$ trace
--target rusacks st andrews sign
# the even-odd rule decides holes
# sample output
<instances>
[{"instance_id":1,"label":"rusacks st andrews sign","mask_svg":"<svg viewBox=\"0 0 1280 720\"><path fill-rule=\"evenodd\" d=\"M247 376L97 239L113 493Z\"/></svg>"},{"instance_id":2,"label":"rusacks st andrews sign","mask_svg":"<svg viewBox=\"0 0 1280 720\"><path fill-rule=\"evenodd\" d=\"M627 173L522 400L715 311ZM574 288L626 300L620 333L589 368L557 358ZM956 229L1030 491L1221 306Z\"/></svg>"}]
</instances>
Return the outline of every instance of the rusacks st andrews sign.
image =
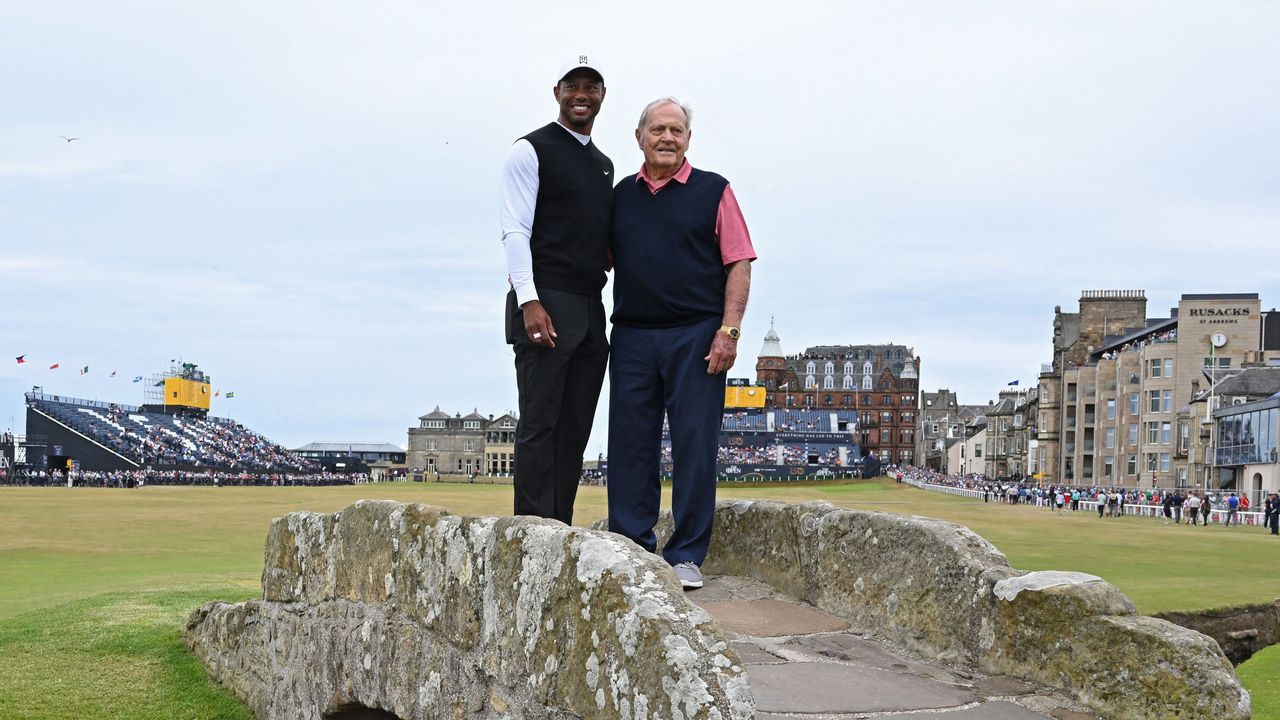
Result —
<instances>
[{"instance_id":1,"label":"rusacks st andrews sign","mask_svg":"<svg viewBox=\"0 0 1280 720\"><path fill-rule=\"evenodd\" d=\"M1188 308L1187 315L1192 318L1196 318L1199 324L1213 325L1222 324L1236 324L1243 320L1247 321L1252 317L1252 311L1249 307L1200 307L1198 308Z\"/></svg>"}]
</instances>

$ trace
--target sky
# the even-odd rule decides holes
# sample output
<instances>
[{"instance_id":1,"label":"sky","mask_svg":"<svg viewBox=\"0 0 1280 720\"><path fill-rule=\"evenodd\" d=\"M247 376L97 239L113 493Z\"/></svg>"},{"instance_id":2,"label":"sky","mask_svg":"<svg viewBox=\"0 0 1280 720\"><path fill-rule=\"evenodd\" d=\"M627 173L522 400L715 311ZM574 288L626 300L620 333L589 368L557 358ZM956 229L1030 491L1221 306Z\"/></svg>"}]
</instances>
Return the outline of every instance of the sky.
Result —
<instances>
[{"instance_id":1,"label":"sky","mask_svg":"<svg viewBox=\"0 0 1280 720\"><path fill-rule=\"evenodd\" d=\"M584 2L52 2L0 4L0 426L24 429L24 393L35 384L54 394L137 405L143 397L131 378L167 370L171 358L194 362L235 398L215 400L213 409L292 447L313 441L406 442L406 430L431 409L499 414L517 406L512 353L503 340L505 269L498 226L498 171L512 140L556 118L552 89L561 63L586 53L603 66L608 92L592 136L622 173L640 168L633 132L640 110L649 100L673 94L695 111L688 159L731 180L758 252L735 377L749 377L771 318L788 354L817 344L904 343L921 357L921 387L956 389L964 403L984 403L1014 379L1030 386L1050 354L1053 307L1074 312L1081 289L1145 289L1150 316L1165 316L1183 292L1258 292L1264 309L1280 305L1280 9L1276 2L701 2L659 6ZM605 448L607 383L587 456Z\"/></svg>"}]
</instances>

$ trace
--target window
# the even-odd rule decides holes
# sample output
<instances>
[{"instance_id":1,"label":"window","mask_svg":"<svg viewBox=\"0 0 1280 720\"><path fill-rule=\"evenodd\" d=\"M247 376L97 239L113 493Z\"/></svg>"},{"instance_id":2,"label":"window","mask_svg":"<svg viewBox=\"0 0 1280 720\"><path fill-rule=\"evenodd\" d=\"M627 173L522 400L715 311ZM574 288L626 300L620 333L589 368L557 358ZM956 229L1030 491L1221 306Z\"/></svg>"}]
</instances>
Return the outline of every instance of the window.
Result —
<instances>
[{"instance_id":1,"label":"window","mask_svg":"<svg viewBox=\"0 0 1280 720\"><path fill-rule=\"evenodd\" d=\"M1157 467L1157 455L1154 453L1147 453L1146 456L1146 461L1147 471L1151 472L1155 472Z\"/></svg>"},{"instance_id":2,"label":"window","mask_svg":"<svg viewBox=\"0 0 1280 720\"><path fill-rule=\"evenodd\" d=\"M865 407L871 405L872 401L872 397L869 395L862 395L862 403Z\"/></svg>"},{"instance_id":3,"label":"window","mask_svg":"<svg viewBox=\"0 0 1280 720\"><path fill-rule=\"evenodd\" d=\"M862 390L873 390L873 380L871 375L864 375L862 382Z\"/></svg>"},{"instance_id":4,"label":"window","mask_svg":"<svg viewBox=\"0 0 1280 720\"><path fill-rule=\"evenodd\" d=\"M1165 413L1173 413L1173 390L1164 390L1162 400L1162 411Z\"/></svg>"},{"instance_id":5,"label":"window","mask_svg":"<svg viewBox=\"0 0 1280 720\"><path fill-rule=\"evenodd\" d=\"M983 450L983 443L975 443L974 448L974 458L981 458Z\"/></svg>"},{"instance_id":6,"label":"window","mask_svg":"<svg viewBox=\"0 0 1280 720\"><path fill-rule=\"evenodd\" d=\"M870 355L870 351L868 351L867 357L868 361L863 364L863 375L871 374L873 371L873 364L869 361Z\"/></svg>"},{"instance_id":7,"label":"window","mask_svg":"<svg viewBox=\"0 0 1280 720\"><path fill-rule=\"evenodd\" d=\"M891 396L887 395L883 395L881 398L881 402L882 406L892 406L892 400Z\"/></svg>"},{"instance_id":8,"label":"window","mask_svg":"<svg viewBox=\"0 0 1280 720\"><path fill-rule=\"evenodd\" d=\"M1148 365L1148 376L1152 378L1158 378L1162 377L1162 371L1163 363L1161 359L1150 359Z\"/></svg>"},{"instance_id":9,"label":"window","mask_svg":"<svg viewBox=\"0 0 1280 720\"><path fill-rule=\"evenodd\" d=\"M1000 444L1000 454L1004 455L1007 454L1007 438L1002 436L999 440Z\"/></svg>"},{"instance_id":10,"label":"window","mask_svg":"<svg viewBox=\"0 0 1280 720\"><path fill-rule=\"evenodd\" d=\"M1218 358L1218 366L1220 369L1231 368L1231 358Z\"/></svg>"},{"instance_id":11,"label":"window","mask_svg":"<svg viewBox=\"0 0 1280 720\"><path fill-rule=\"evenodd\" d=\"M1166 358L1164 361L1164 377L1173 377L1174 375L1173 368L1174 370L1174 360L1171 358Z\"/></svg>"},{"instance_id":12,"label":"window","mask_svg":"<svg viewBox=\"0 0 1280 720\"><path fill-rule=\"evenodd\" d=\"M847 390L853 389L854 385L854 380L852 375L846 374L843 378L842 385L842 389Z\"/></svg>"},{"instance_id":13,"label":"window","mask_svg":"<svg viewBox=\"0 0 1280 720\"><path fill-rule=\"evenodd\" d=\"M1172 440L1172 427L1170 422L1163 422L1161 425L1161 444L1169 445Z\"/></svg>"},{"instance_id":14,"label":"window","mask_svg":"<svg viewBox=\"0 0 1280 720\"><path fill-rule=\"evenodd\" d=\"M880 419L883 424L887 424L892 423L893 413L889 411L882 411L880 415ZM936 424L935 426L935 434L936 432Z\"/></svg>"},{"instance_id":15,"label":"window","mask_svg":"<svg viewBox=\"0 0 1280 720\"><path fill-rule=\"evenodd\" d=\"M786 404L789 408L794 406L794 396L788 394L786 397Z\"/></svg>"},{"instance_id":16,"label":"window","mask_svg":"<svg viewBox=\"0 0 1280 720\"><path fill-rule=\"evenodd\" d=\"M1103 473L1102 477L1108 480L1112 478L1114 461L1112 457L1108 456L1103 458Z\"/></svg>"},{"instance_id":17,"label":"window","mask_svg":"<svg viewBox=\"0 0 1280 720\"><path fill-rule=\"evenodd\" d=\"M873 357L872 352L870 349L866 349L864 353L864 358L865 360L869 360ZM869 367L869 362L868 365Z\"/></svg>"},{"instance_id":18,"label":"window","mask_svg":"<svg viewBox=\"0 0 1280 720\"><path fill-rule=\"evenodd\" d=\"M1147 444L1158 444L1159 438L1160 423L1156 422L1147 422Z\"/></svg>"},{"instance_id":19,"label":"window","mask_svg":"<svg viewBox=\"0 0 1280 720\"><path fill-rule=\"evenodd\" d=\"M1128 444L1135 447L1138 443L1139 429L1138 423L1132 423L1128 425Z\"/></svg>"},{"instance_id":20,"label":"window","mask_svg":"<svg viewBox=\"0 0 1280 720\"><path fill-rule=\"evenodd\" d=\"M806 394L804 397L804 404L811 407L814 403L814 396L810 394Z\"/></svg>"},{"instance_id":21,"label":"window","mask_svg":"<svg viewBox=\"0 0 1280 720\"><path fill-rule=\"evenodd\" d=\"M882 429L881 432L880 445L887 445L891 443L891 431L887 429Z\"/></svg>"},{"instance_id":22,"label":"window","mask_svg":"<svg viewBox=\"0 0 1280 720\"><path fill-rule=\"evenodd\" d=\"M805 389L814 389L816 386L815 377L811 374L806 376L805 385Z\"/></svg>"},{"instance_id":23,"label":"window","mask_svg":"<svg viewBox=\"0 0 1280 720\"><path fill-rule=\"evenodd\" d=\"M1107 449L1114 449L1115 445L1115 428L1109 427L1105 429L1104 446Z\"/></svg>"},{"instance_id":24,"label":"window","mask_svg":"<svg viewBox=\"0 0 1280 720\"><path fill-rule=\"evenodd\" d=\"M831 375L825 375L823 379L823 389L829 390L834 388L834 377Z\"/></svg>"},{"instance_id":25,"label":"window","mask_svg":"<svg viewBox=\"0 0 1280 720\"><path fill-rule=\"evenodd\" d=\"M1170 469L1170 453L1162 453L1159 455L1160 467L1160 472L1168 472Z\"/></svg>"},{"instance_id":26,"label":"window","mask_svg":"<svg viewBox=\"0 0 1280 720\"><path fill-rule=\"evenodd\" d=\"M811 375L816 372L816 365L813 361L809 361L806 366L806 373Z\"/></svg>"},{"instance_id":27,"label":"window","mask_svg":"<svg viewBox=\"0 0 1280 720\"><path fill-rule=\"evenodd\" d=\"M480 429L480 421L468 420L463 422L464 429Z\"/></svg>"},{"instance_id":28,"label":"window","mask_svg":"<svg viewBox=\"0 0 1280 720\"><path fill-rule=\"evenodd\" d=\"M1137 457L1134 453L1127 456L1127 463L1126 468L1127 474L1131 476L1136 474L1137 470Z\"/></svg>"},{"instance_id":29,"label":"window","mask_svg":"<svg viewBox=\"0 0 1280 720\"><path fill-rule=\"evenodd\" d=\"M834 372L834 363L830 361L827 361L824 367L825 372L824 374L828 375L832 375Z\"/></svg>"},{"instance_id":30,"label":"window","mask_svg":"<svg viewBox=\"0 0 1280 720\"><path fill-rule=\"evenodd\" d=\"M1148 390L1149 408L1149 412L1154 413L1160 412L1161 402L1159 390Z\"/></svg>"},{"instance_id":31,"label":"window","mask_svg":"<svg viewBox=\"0 0 1280 720\"><path fill-rule=\"evenodd\" d=\"M852 404L852 396L847 394L842 396L842 405L849 408Z\"/></svg>"},{"instance_id":32,"label":"window","mask_svg":"<svg viewBox=\"0 0 1280 720\"><path fill-rule=\"evenodd\" d=\"M1130 393L1129 398L1129 415L1134 416L1139 415L1139 393Z\"/></svg>"},{"instance_id":33,"label":"window","mask_svg":"<svg viewBox=\"0 0 1280 720\"><path fill-rule=\"evenodd\" d=\"M469 439L463 441L463 452L475 452L475 441Z\"/></svg>"},{"instance_id":34,"label":"window","mask_svg":"<svg viewBox=\"0 0 1280 720\"><path fill-rule=\"evenodd\" d=\"M445 426L445 420L428 420L424 422L424 427L428 429L443 429Z\"/></svg>"},{"instance_id":35,"label":"window","mask_svg":"<svg viewBox=\"0 0 1280 720\"><path fill-rule=\"evenodd\" d=\"M915 397L912 395L902 395L900 398L900 404L904 406L915 406Z\"/></svg>"},{"instance_id":36,"label":"window","mask_svg":"<svg viewBox=\"0 0 1280 720\"><path fill-rule=\"evenodd\" d=\"M1105 411L1107 420L1115 420L1116 414L1116 403L1115 399L1106 399L1106 409Z\"/></svg>"},{"instance_id":37,"label":"window","mask_svg":"<svg viewBox=\"0 0 1280 720\"><path fill-rule=\"evenodd\" d=\"M846 361L843 366L843 371L845 375L851 375L853 372L853 362Z\"/></svg>"}]
</instances>

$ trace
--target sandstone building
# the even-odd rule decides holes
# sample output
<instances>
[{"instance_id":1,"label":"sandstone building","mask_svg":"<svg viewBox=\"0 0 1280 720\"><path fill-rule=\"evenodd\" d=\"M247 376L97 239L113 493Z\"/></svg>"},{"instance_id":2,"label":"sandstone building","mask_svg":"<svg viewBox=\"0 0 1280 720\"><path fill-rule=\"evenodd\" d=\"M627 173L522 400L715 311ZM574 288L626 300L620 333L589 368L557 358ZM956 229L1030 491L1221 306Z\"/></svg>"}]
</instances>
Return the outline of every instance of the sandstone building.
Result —
<instances>
[{"instance_id":1,"label":"sandstone building","mask_svg":"<svg viewBox=\"0 0 1280 720\"><path fill-rule=\"evenodd\" d=\"M485 417L476 411L466 416L446 414L437 406L433 411L419 417L419 426L408 429L407 463L412 471L430 474L482 474L495 476L508 475L514 470L514 436L517 418L508 413L496 418L492 415Z\"/></svg>"},{"instance_id":2,"label":"sandstone building","mask_svg":"<svg viewBox=\"0 0 1280 720\"><path fill-rule=\"evenodd\" d=\"M1262 317L1258 294L1185 294L1167 316L1148 318L1146 295L1142 290L1083 291L1075 314L1054 309L1052 360L1041 367L1035 425L1043 481L1050 483L1095 484L1130 487L1213 487L1213 458L1209 456L1210 427L1192 414L1189 403L1233 370L1264 359Z\"/></svg>"}]
</instances>

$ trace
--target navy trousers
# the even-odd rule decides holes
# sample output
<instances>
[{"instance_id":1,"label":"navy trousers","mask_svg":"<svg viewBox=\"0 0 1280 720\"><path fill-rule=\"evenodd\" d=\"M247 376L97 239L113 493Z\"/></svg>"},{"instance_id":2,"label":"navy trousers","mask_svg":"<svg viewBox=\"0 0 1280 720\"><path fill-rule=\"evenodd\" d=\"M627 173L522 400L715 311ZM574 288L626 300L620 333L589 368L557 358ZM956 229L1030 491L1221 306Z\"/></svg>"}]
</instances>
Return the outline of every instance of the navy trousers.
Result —
<instances>
[{"instance_id":1,"label":"navy trousers","mask_svg":"<svg viewBox=\"0 0 1280 720\"><path fill-rule=\"evenodd\" d=\"M674 532L662 551L668 564L691 562L700 565L706 557L711 535L715 501L716 464L724 402L725 374L708 375L706 357L721 319L713 318L690 325L672 328L646 329L615 325L611 336L608 491L609 530L630 538L652 553L657 549L654 531L660 504L659 458L664 410L667 417L672 447Z\"/></svg>"}]
</instances>

